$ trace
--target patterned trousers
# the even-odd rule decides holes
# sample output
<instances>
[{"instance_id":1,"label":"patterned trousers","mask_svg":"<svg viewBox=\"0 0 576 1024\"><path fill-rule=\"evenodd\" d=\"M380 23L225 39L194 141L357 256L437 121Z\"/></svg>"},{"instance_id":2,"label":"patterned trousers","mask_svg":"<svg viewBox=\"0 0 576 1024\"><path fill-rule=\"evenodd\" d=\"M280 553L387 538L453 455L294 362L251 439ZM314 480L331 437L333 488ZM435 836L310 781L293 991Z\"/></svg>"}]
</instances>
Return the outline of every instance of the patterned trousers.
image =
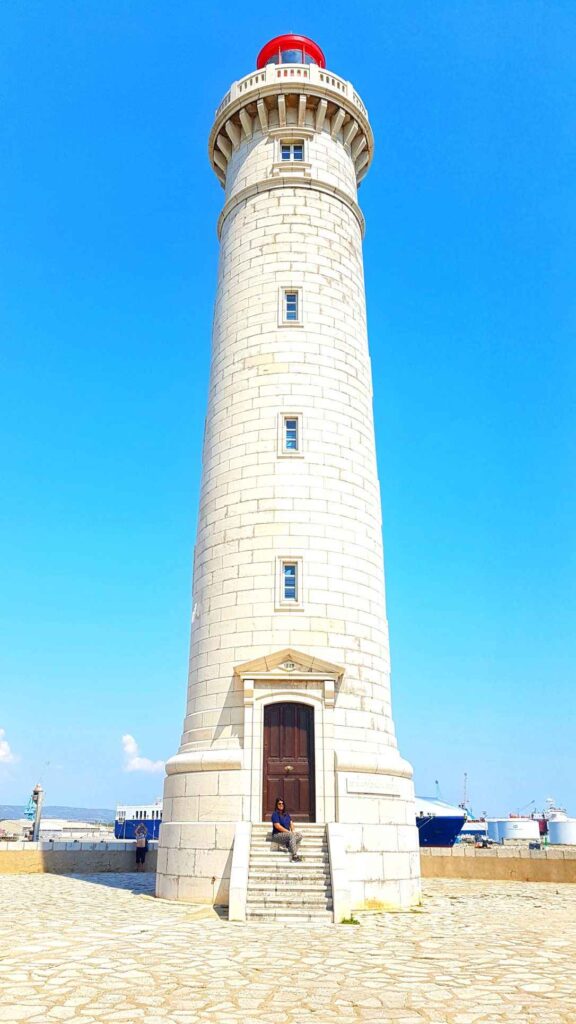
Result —
<instances>
[{"instance_id":1,"label":"patterned trousers","mask_svg":"<svg viewBox=\"0 0 576 1024\"><path fill-rule=\"evenodd\" d=\"M301 834L297 832L279 832L275 831L273 835L273 841L282 846L289 848L292 858L298 857L298 848L303 838Z\"/></svg>"}]
</instances>

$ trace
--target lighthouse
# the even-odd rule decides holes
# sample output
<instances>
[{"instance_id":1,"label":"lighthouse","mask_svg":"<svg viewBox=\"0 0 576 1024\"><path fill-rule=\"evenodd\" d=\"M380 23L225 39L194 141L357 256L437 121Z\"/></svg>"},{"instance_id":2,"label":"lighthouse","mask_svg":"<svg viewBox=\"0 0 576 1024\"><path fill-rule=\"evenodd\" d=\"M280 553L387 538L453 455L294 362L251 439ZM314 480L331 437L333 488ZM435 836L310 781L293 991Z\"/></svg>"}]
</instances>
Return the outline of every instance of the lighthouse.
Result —
<instances>
[{"instance_id":1,"label":"lighthouse","mask_svg":"<svg viewBox=\"0 0 576 1024\"><path fill-rule=\"evenodd\" d=\"M220 247L198 523L194 559L191 642L187 702L179 751L167 762L156 894L167 899L227 905L242 909L251 848L280 796L304 836L302 851L306 859L306 828L325 831L335 905L352 909L411 906L419 899L419 859L411 766L399 755L391 710L389 646L385 600L380 491L377 471L362 255L365 226L357 189L369 169L375 145L366 107L351 83L328 69L321 47L307 37L291 34L272 39L258 54L256 69L233 83L217 108L209 140L209 160L225 194L217 225Z\"/></svg>"}]
</instances>

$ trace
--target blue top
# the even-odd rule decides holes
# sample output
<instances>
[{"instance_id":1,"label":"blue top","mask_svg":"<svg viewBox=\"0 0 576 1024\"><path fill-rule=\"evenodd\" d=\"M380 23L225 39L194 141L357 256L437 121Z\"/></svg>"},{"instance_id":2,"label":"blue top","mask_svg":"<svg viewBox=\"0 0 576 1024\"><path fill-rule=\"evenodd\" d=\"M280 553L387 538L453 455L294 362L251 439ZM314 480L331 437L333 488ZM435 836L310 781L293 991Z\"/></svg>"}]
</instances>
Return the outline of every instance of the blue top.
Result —
<instances>
[{"instance_id":1,"label":"blue top","mask_svg":"<svg viewBox=\"0 0 576 1024\"><path fill-rule=\"evenodd\" d=\"M276 809L272 814L272 822L274 831L280 831L274 828L275 823L278 823L284 827L285 829L290 830L291 819L289 813L281 813Z\"/></svg>"}]
</instances>

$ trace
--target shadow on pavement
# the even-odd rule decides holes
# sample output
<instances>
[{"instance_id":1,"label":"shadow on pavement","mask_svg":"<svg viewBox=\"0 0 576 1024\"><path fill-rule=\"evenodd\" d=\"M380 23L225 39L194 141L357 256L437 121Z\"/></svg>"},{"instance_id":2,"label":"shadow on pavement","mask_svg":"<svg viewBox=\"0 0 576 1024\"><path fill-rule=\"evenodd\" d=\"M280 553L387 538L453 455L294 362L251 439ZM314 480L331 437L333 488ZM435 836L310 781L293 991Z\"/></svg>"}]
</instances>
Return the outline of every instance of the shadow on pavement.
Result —
<instances>
[{"instance_id":1,"label":"shadow on pavement","mask_svg":"<svg viewBox=\"0 0 576 1024\"><path fill-rule=\"evenodd\" d=\"M151 872L144 873L130 872L122 873L102 872L91 874L83 874L75 873L66 875L71 880L78 880L110 888L130 891L137 894L155 895L155 873Z\"/></svg>"}]
</instances>

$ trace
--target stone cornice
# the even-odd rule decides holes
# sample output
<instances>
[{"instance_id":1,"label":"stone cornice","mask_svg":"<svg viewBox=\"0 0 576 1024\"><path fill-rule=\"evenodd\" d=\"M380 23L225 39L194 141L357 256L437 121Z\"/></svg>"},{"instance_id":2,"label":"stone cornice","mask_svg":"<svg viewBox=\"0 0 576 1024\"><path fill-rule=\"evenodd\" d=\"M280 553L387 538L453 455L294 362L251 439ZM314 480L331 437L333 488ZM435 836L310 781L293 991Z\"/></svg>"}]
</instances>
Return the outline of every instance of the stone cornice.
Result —
<instances>
[{"instance_id":1,"label":"stone cornice","mask_svg":"<svg viewBox=\"0 0 576 1024\"><path fill-rule=\"evenodd\" d=\"M352 751L344 753L335 750L335 771L341 772L366 773L370 774L396 776L411 779L413 774L412 767L409 762L402 758L396 749L391 747L386 751L365 754Z\"/></svg>"},{"instance_id":2,"label":"stone cornice","mask_svg":"<svg viewBox=\"0 0 576 1024\"><path fill-rule=\"evenodd\" d=\"M210 771L238 770L243 767L243 754L242 750L219 749L182 751L175 755L166 762L166 775L171 775L191 772Z\"/></svg>"}]
</instances>

